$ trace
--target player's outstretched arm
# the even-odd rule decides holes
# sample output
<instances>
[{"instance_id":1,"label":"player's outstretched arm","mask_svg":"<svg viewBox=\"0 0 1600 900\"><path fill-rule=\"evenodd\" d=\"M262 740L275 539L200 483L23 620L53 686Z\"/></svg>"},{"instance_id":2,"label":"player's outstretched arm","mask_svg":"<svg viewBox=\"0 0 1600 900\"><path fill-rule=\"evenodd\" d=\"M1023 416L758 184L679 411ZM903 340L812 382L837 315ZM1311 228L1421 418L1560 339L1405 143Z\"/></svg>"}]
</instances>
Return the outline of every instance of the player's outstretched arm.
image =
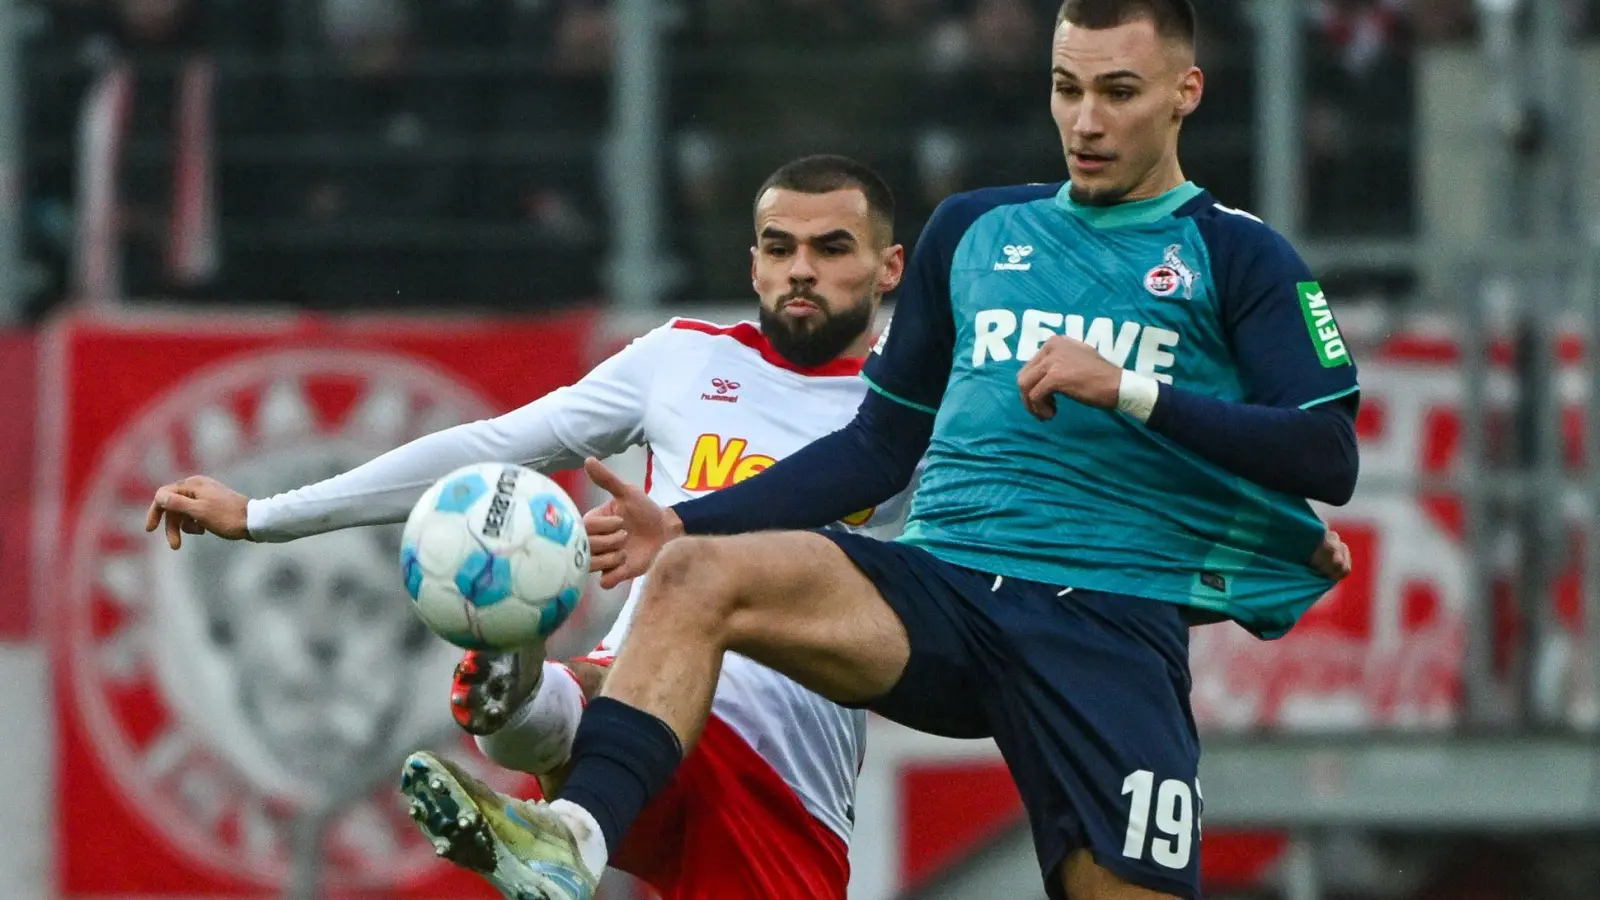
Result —
<instances>
[{"instance_id":1,"label":"player's outstretched arm","mask_svg":"<svg viewBox=\"0 0 1600 900\"><path fill-rule=\"evenodd\" d=\"M415 502L437 479L462 466L482 462L516 462L546 473L577 467L588 456L609 456L641 440L655 364L663 356L657 345L664 330L658 329L602 363L580 381L499 417L463 424L413 440L345 473L268 498L251 499L208 477L194 476L158 489L147 515L147 532L163 526L171 548L180 548L183 534L211 533L226 539L279 542L350 527L403 522Z\"/></svg>"},{"instance_id":2,"label":"player's outstretched arm","mask_svg":"<svg viewBox=\"0 0 1600 900\"><path fill-rule=\"evenodd\" d=\"M611 494L612 499L584 516L591 547L591 570L602 574L601 587L609 588L645 572L666 542L684 534L728 534L772 529L821 527L891 498L910 484L932 431L934 416L870 392L850 424L817 440L740 483L664 509L637 487L625 482L594 459L586 461L586 470L596 485Z\"/></svg>"}]
</instances>

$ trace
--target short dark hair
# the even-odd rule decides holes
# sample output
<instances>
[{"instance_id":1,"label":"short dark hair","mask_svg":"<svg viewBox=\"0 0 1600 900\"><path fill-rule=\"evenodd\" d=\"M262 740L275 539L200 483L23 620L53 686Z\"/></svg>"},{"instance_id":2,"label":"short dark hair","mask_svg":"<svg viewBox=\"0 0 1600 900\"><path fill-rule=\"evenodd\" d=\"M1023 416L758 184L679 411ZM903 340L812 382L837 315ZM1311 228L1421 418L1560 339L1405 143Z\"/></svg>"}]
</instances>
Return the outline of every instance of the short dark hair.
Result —
<instances>
[{"instance_id":1,"label":"short dark hair","mask_svg":"<svg viewBox=\"0 0 1600 900\"><path fill-rule=\"evenodd\" d=\"M1190 0L1065 0L1058 11L1056 28L1064 22L1095 30L1112 28L1134 21L1145 19L1151 20L1158 35L1169 40L1180 40L1191 46L1196 42L1197 16Z\"/></svg>"},{"instance_id":2,"label":"short dark hair","mask_svg":"<svg viewBox=\"0 0 1600 900\"><path fill-rule=\"evenodd\" d=\"M877 220L885 238L892 240L895 206L894 196L886 181L871 167L854 159L840 155L823 154L803 157L784 164L770 175L756 192L754 204L758 205L768 190L775 188L809 194L821 194L853 188L861 191L867 202L870 216Z\"/></svg>"}]
</instances>

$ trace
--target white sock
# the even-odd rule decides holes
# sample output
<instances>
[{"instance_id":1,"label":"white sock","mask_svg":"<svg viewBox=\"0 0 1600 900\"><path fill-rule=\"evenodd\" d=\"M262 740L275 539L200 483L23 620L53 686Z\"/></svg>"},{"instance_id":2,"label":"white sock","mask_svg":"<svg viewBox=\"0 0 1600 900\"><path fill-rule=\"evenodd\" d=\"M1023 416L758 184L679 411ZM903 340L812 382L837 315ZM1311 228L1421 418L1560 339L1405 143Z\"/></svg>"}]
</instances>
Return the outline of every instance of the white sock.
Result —
<instances>
[{"instance_id":1,"label":"white sock","mask_svg":"<svg viewBox=\"0 0 1600 900\"><path fill-rule=\"evenodd\" d=\"M576 838L581 859L589 872L597 877L604 871L608 860L608 850L603 833L594 817L582 807L565 800L558 799L549 804L550 810L558 815L568 824Z\"/></svg>"},{"instance_id":2,"label":"white sock","mask_svg":"<svg viewBox=\"0 0 1600 900\"><path fill-rule=\"evenodd\" d=\"M568 760L584 704L582 690L571 670L565 664L547 661L543 663L542 680L537 691L515 712L505 726L493 734L476 738L477 747L491 760L505 768L537 775L552 773Z\"/></svg>"}]
</instances>

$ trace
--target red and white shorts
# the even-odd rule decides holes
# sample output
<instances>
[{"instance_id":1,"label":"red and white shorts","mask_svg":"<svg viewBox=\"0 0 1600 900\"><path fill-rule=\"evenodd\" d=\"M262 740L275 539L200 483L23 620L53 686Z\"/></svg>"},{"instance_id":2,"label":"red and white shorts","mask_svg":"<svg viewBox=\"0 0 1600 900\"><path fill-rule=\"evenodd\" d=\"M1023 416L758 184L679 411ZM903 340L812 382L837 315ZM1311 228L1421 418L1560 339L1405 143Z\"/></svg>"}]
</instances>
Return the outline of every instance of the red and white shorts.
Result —
<instances>
[{"instance_id":1,"label":"red and white shorts","mask_svg":"<svg viewBox=\"0 0 1600 900\"><path fill-rule=\"evenodd\" d=\"M712 715L694 749L687 756L666 788L647 805L616 852L611 854L610 865L639 878L659 892L663 900L846 900L849 878L848 848L843 840L809 813L791 788L731 727Z\"/></svg>"}]
</instances>

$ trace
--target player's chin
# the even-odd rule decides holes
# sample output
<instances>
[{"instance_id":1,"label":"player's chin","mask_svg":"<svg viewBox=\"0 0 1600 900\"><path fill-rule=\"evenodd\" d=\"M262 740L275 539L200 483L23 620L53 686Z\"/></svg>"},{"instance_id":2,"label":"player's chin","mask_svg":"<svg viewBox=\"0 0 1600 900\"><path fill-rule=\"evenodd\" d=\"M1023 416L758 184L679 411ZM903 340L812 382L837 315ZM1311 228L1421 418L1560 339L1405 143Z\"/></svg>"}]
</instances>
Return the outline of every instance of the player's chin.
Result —
<instances>
[{"instance_id":1,"label":"player's chin","mask_svg":"<svg viewBox=\"0 0 1600 900\"><path fill-rule=\"evenodd\" d=\"M806 335L816 332L829 320L827 314L819 308L814 308L802 311L785 308L777 313L775 318L779 327L791 335Z\"/></svg>"},{"instance_id":2,"label":"player's chin","mask_svg":"<svg viewBox=\"0 0 1600 900\"><path fill-rule=\"evenodd\" d=\"M1131 188L1119 180L1116 173L1109 168L1093 172L1081 172L1069 166L1071 177L1070 197L1076 202L1086 206L1108 206L1121 202Z\"/></svg>"}]
</instances>

